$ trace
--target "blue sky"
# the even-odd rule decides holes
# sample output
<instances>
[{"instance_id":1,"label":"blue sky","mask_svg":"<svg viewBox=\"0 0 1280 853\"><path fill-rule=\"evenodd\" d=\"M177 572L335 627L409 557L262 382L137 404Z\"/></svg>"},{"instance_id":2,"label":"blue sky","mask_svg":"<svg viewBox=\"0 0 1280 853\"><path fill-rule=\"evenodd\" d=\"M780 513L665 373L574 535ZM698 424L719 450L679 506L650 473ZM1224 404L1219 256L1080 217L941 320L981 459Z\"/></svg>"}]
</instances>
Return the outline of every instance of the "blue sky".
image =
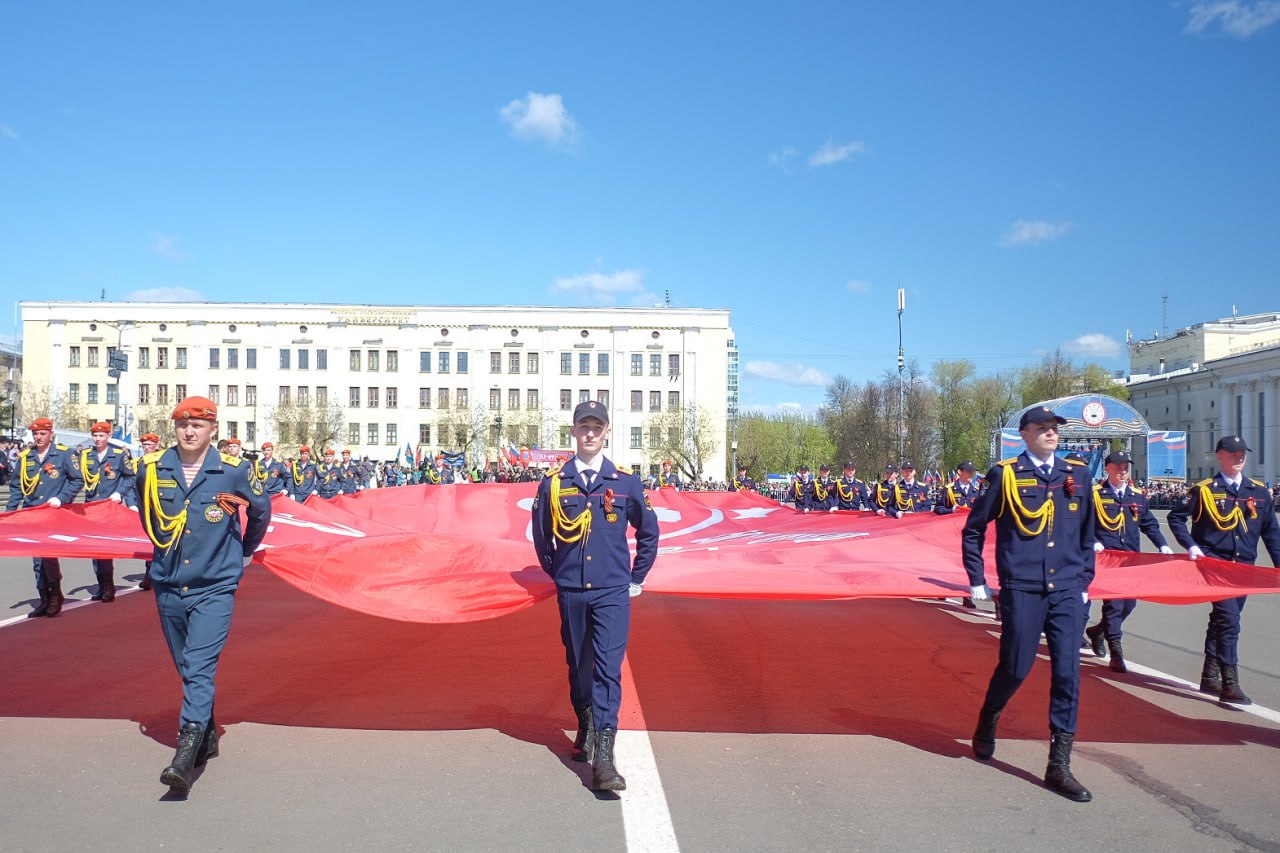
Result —
<instances>
[{"instance_id":1,"label":"blue sky","mask_svg":"<svg viewBox=\"0 0 1280 853\"><path fill-rule=\"evenodd\" d=\"M742 358L744 407L813 409L834 374L862 381L897 367L896 288L906 289L905 342L909 359L969 358L984 372L1020 366L1057 347L1077 357L1124 369L1126 331L1142 336L1168 329L1239 313L1280 310L1280 1L1011 3L650 3L623 9L602 3L53 3L8 4L0 18L0 289L6 300L147 298L443 304L672 305L730 309ZM14 333L13 310L3 311L0 334Z\"/></svg>"}]
</instances>

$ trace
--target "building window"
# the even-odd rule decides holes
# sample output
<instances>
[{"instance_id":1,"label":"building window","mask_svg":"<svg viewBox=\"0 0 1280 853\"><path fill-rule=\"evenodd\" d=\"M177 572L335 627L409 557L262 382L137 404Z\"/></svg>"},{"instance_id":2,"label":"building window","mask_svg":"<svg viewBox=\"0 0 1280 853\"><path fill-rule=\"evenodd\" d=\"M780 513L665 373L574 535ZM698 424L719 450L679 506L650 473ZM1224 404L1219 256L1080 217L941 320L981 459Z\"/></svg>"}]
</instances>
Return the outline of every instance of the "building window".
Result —
<instances>
[{"instance_id":1,"label":"building window","mask_svg":"<svg viewBox=\"0 0 1280 853\"><path fill-rule=\"evenodd\" d=\"M657 427L651 427L649 431L649 445L650 449L656 449L660 446L661 440L661 430Z\"/></svg>"},{"instance_id":2,"label":"building window","mask_svg":"<svg viewBox=\"0 0 1280 853\"><path fill-rule=\"evenodd\" d=\"M596 398L607 411L610 404L610 392L607 390L599 390Z\"/></svg>"},{"instance_id":3,"label":"building window","mask_svg":"<svg viewBox=\"0 0 1280 853\"><path fill-rule=\"evenodd\" d=\"M281 348L279 351L279 368L282 370L286 370L290 369L291 357L291 350L287 348Z\"/></svg>"},{"instance_id":4,"label":"building window","mask_svg":"<svg viewBox=\"0 0 1280 853\"><path fill-rule=\"evenodd\" d=\"M299 370L309 370L310 351L299 347L297 355L297 366Z\"/></svg>"},{"instance_id":5,"label":"building window","mask_svg":"<svg viewBox=\"0 0 1280 853\"><path fill-rule=\"evenodd\" d=\"M361 351L353 349L349 351L349 369L354 372L357 372L361 370Z\"/></svg>"},{"instance_id":6,"label":"building window","mask_svg":"<svg viewBox=\"0 0 1280 853\"><path fill-rule=\"evenodd\" d=\"M357 423L350 423L348 426L348 444L357 445L360 443L360 425Z\"/></svg>"},{"instance_id":7,"label":"building window","mask_svg":"<svg viewBox=\"0 0 1280 853\"><path fill-rule=\"evenodd\" d=\"M466 409L469 407L468 396L468 389L464 388L458 388L456 391L456 408L461 409Z\"/></svg>"},{"instance_id":8,"label":"building window","mask_svg":"<svg viewBox=\"0 0 1280 853\"><path fill-rule=\"evenodd\" d=\"M366 399L368 408L377 408L379 404L380 393L379 388L371 386L367 388L367 394Z\"/></svg>"},{"instance_id":9,"label":"building window","mask_svg":"<svg viewBox=\"0 0 1280 853\"><path fill-rule=\"evenodd\" d=\"M297 402L299 406L306 407L310 405L310 401L309 388L306 386L299 386L297 390Z\"/></svg>"},{"instance_id":10,"label":"building window","mask_svg":"<svg viewBox=\"0 0 1280 853\"><path fill-rule=\"evenodd\" d=\"M423 408L426 409L431 407L431 388L421 387L419 389L419 408Z\"/></svg>"},{"instance_id":11,"label":"building window","mask_svg":"<svg viewBox=\"0 0 1280 853\"><path fill-rule=\"evenodd\" d=\"M140 347L138 353L138 368L150 368L151 364L150 353L150 347ZM76 366L77 362L71 366Z\"/></svg>"},{"instance_id":12,"label":"building window","mask_svg":"<svg viewBox=\"0 0 1280 853\"><path fill-rule=\"evenodd\" d=\"M419 352L420 362L419 373L431 373L432 355L431 351L428 350Z\"/></svg>"},{"instance_id":13,"label":"building window","mask_svg":"<svg viewBox=\"0 0 1280 853\"><path fill-rule=\"evenodd\" d=\"M469 371L469 353L464 351L457 354L456 367L456 372L460 374L467 374Z\"/></svg>"},{"instance_id":14,"label":"building window","mask_svg":"<svg viewBox=\"0 0 1280 853\"><path fill-rule=\"evenodd\" d=\"M590 371L590 353L579 353L578 366L578 371L579 375L588 375Z\"/></svg>"},{"instance_id":15,"label":"building window","mask_svg":"<svg viewBox=\"0 0 1280 853\"><path fill-rule=\"evenodd\" d=\"M175 402L179 402L188 397L187 384L180 383L175 385Z\"/></svg>"},{"instance_id":16,"label":"building window","mask_svg":"<svg viewBox=\"0 0 1280 853\"><path fill-rule=\"evenodd\" d=\"M239 352L238 348L230 347L226 351L226 365L228 369L238 369L239 365ZM186 348L180 348L177 348L177 367L180 369L186 367Z\"/></svg>"},{"instance_id":17,"label":"building window","mask_svg":"<svg viewBox=\"0 0 1280 853\"><path fill-rule=\"evenodd\" d=\"M630 430L630 448L638 450L642 448L643 435L642 434L642 427L632 427Z\"/></svg>"},{"instance_id":18,"label":"building window","mask_svg":"<svg viewBox=\"0 0 1280 853\"><path fill-rule=\"evenodd\" d=\"M496 352L490 351L490 374L496 374L501 372L501 352Z\"/></svg>"},{"instance_id":19,"label":"building window","mask_svg":"<svg viewBox=\"0 0 1280 853\"><path fill-rule=\"evenodd\" d=\"M661 410L661 391L651 391L649 394L649 410L652 412L657 412Z\"/></svg>"},{"instance_id":20,"label":"building window","mask_svg":"<svg viewBox=\"0 0 1280 853\"><path fill-rule=\"evenodd\" d=\"M316 370L327 370L327 350L322 348L316 350Z\"/></svg>"},{"instance_id":21,"label":"building window","mask_svg":"<svg viewBox=\"0 0 1280 853\"><path fill-rule=\"evenodd\" d=\"M397 424L393 423L388 423L385 428L386 438L386 444L389 446L394 446L398 445L398 435Z\"/></svg>"},{"instance_id":22,"label":"building window","mask_svg":"<svg viewBox=\"0 0 1280 853\"><path fill-rule=\"evenodd\" d=\"M570 427L566 426L559 426L559 447L566 447L570 445Z\"/></svg>"},{"instance_id":23,"label":"building window","mask_svg":"<svg viewBox=\"0 0 1280 853\"><path fill-rule=\"evenodd\" d=\"M429 446L431 443L431 424L419 424L419 444Z\"/></svg>"},{"instance_id":24,"label":"building window","mask_svg":"<svg viewBox=\"0 0 1280 853\"><path fill-rule=\"evenodd\" d=\"M439 388L437 391L437 409L445 409L449 408L449 388Z\"/></svg>"},{"instance_id":25,"label":"building window","mask_svg":"<svg viewBox=\"0 0 1280 853\"><path fill-rule=\"evenodd\" d=\"M650 354L650 368L649 375L652 377L661 377L661 354Z\"/></svg>"},{"instance_id":26,"label":"building window","mask_svg":"<svg viewBox=\"0 0 1280 853\"><path fill-rule=\"evenodd\" d=\"M520 407L520 390L512 388L508 390L508 408L512 410L518 410Z\"/></svg>"},{"instance_id":27,"label":"building window","mask_svg":"<svg viewBox=\"0 0 1280 853\"><path fill-rule=\"evenodd\" d=\"M668 429L668 442L670 446L675 446L678 444L679 432L679 427L672 427Z\"/></svg>"},{"instance_id":28,"label":"building window","mask_svg":"<svg viewBox=\"0 0 1280 853\"><path fill-rule=\"evenodd\" d=\"M169 351L168 347L157 347L156 351L157 369L168 369L170 366L169 357Z\"/></svg>"},{"instance_id":29,"label":"building window","mask_svg":"<svg viewBox=\"0 0 1280 853\"><path fill-rule=\"evenodd\" d=\"M246 348L246 369L256 369L257 365L257 352L256 348Z\"/></svg>"},{"instance_id":30,"label":"building window","mask_svg":"<svg viewBox=\"0 0 1280 853\"><path fill-rule=\"evenodd\" d=\"M497 388L491 388L489 394L489 405L488 407L490 411L496 411L501 406L501 391Z\"/></svg>"},{"instance_id":31,"label":"building window","mask_svg":"<svg viewBox=\"0 0 1280 853\"><path fill-rule=\"evenodd\" d=\"M587 402L590 400L590 396L589 391L585 390L579 390L578 395L578 402L581 403Z\"/></svg>"},{"instance_id":32,"label":"building window","mask_svg":"<svg viewBox=\"0 0 1280 853\"><path fill-rule=\"evenodd\" d=\"M169 388L167 384L157 384L156 389L156 405L165 406L169 405Z\"/></svg>"},{"instance_id":33,"label":"building window","mask_svg":"<svg viewBox=\"0 0 1280 853\"><path fill-rule=\"evenodd\" d=\"M238 429L238 422L234 421L226 422L227 434L227 438L239 438Z\"/></svg>"},{"instance_id":34,"label":"building window","mask_svg":"<svg viewBox=\"0 0 1280 853\"><path fill-rule=\"evenodd\" d=\"M256 391L256 386L252 385L247 385L246 387L245 402L246 406L257 406Z\"/></svg>"},{"instance_id":35,"label":"building window","mask_svg":"<svg viewBox=\"0 0 1280 853\"><path fill-rule=\"evenodd\" d=\"M327 410L329 404L327 386L317 386L316 391L316 403L318 407L326 408Z\"/></svg>"},{"instance_id":36,"label":"building window","mask_svg":"<svg viewBox=\"0 0 1280 853\"><path fill-rule=\"evenodd\" d=\"M680 354L668 354L668 364L669 378L678 378L680 374Z\"/></svg>"},{"instance_id":37,"label":"building window","mask_svg":"<svg viewBox=\"0 0 1280 853\"><path fill-rule=\"evenodd\" d=\"M386 390L386 408L391 409L398 408L398 388L392 387L388 387Z\"/></svg>"},{"instance_id":38,"label":"building window","mask_svg":"<svg viewBox=\"0 0 1280 853\"><path fill-rule=\"evenodd\" d=\"M532 374L537 374L539 371L539 358L538 353L531 352L527 354L527 373Z\"/></svg>"},{"instance_id":39,"label":"building window","mask_svg":"<svg viewBox=\"0 0 1280 853\"><path fill-rule=\"evenodd\" d=\"M560 355L560 371L561 375L570 375L572 371L572 353L568 352L562 352Z\"/></svg>"},{"instance_id":40,"label":"building window","mask_svg":"<svg viewBox=\"0 0 1280 853\"><path fill-rule=\"evenodd\" d=\"M233 385L229 385L227 388L227 406L239 406L239 386Z\"/></svg>"},{"instance_id":41,"label":"building window","mask_svg":"<svg viewBox=\"0 0 1280 853\"><path fill-rule=\"evenodd\" d=\"M371 372L379 371L380 353L376 350L368 350L366 358L366 369Z\"/></svg>"},{"instance_id":42,"label":"building window","mask_svg":"<svg viewBox=\"0 0 1280 853\"><path fill-rule=\"evenodd\" d=\"M100 367L99 358L99 346L91 346L87 348L87 367Z\"/></svg>"},{"instance_id":43,"label":"building window","mask_svg":"<svg viewBox=\"0 0 1280 853\"><path fill-rule=\"evenodd\" d=\"M74 403L80 403L80 387L79 383L70 383L68 389L68 394L69 402ZM142 396L142 389L146 386L140 386L139 393L140 401Z\"/></svg>"},{"instance_id":44,"label":"building window","mask_svg":"<svg viewBox=\"0 0 1280 853\"><path fill-rule=\"evenodd\" d=\"M81 367L81 346L69 346L69 367ZM147 353L147 348L140 348L140 361L139 366L147 366L141 363L142 353Z\"/></svg>"},{"instance_id":45,"label":"building window","mask_svg":"<svg viewBox=\"0 0 1280 853\"><path fill-rule=\"evenodd\" d=\"M674 391L668 393L668 410L675 410L680 408L680 392Z\"/></svg>"},{"instance_id":46,"label":"building window","mask_svg":"<svg viewBox=\"0 0 1280 853\"><path fill-rule=\"evenodd\" d=\"M632 353L630 357L630 376L643 376L643 354L639 353Z\"/></svg>"},{"instance_id":47,"label":"building window","mask_svg":"<svg viewBox=\"0 0 1280 853\"><path fill-rule=\"evenodd\" d=\"M208 367L211 369L220 369L220 348L216 347L210 347L208 351ZM163 369L168 367L168 347L157 347L157 367Z\"/></svg>"},{"instance_id":48,"label":"building window","mask_svg":"<svg viewBox=\"0 0 1280 853\"><path fill-rule=\"evenodd\" d=\"M608 353L597 353L597 371L598 375L609 375L610 371L610 362Z\"/></svg>"},{"instance_id":49,"label":"building window","mask_svg":"<svg viewBox=\"0 0 1280 853\"><path fill-rule=\"evenodd\" d=\"M560 410L567 411L572 409L572 392L568 389L560 389Z\"/></svg>"},{"instance_id":50,"label":"building window","mask_svg":"<svg viewBox=\"0 0 1280 853\"><path fill-rule=\"evenodd\" d=\"M528 389L526 396L526 408L536 411L539 407L539 393L537 389Z\"/></svg>"},{"instance_id":51,"label":"building window","mask_svg":"<svg viewBox=\"0 0 1280 853\"><path fill-rule=\"evenodd\" d=\"M220 405L220 386L216 385L210 385L209 388L208 399L216 405Z\"/></svg>"},{"instance_id":52,"label":"building window","mask_svg":"<svg viewBox=\"0 0 1280 853\"><path fill-rule=\"evenodd\" d=\"M508 374L519 374L521 367L521 360L519 352L512 352L508 354Z\"/></svg>"},{"instance_id":53,"label":"building window","mask_svg":"<svg viewBox=\"0 0 1280 853\"><path fill-rule=\"evenodd\" d=\"M630 392L630 410L633 412L639 412L643 410L643 392L638 390L634 390Z\"/></svg>"},{"instance_id":54,"label":"building window","mask_svg":"<svg viewBox=\"0 0 1280 853\"><path fill-rule=\"evenodd\" d=\"M108 384L106 387L106 403L113 405L119 403L118 385L114 384Z\"/></svg>"},{"instance_id":55,"label":"building window","mask_svg":"<svg viewBox=\"0 0 1280 853\"><path fill-rule=\"evenodd\" d=\"M177 369L188 369L188 349L185 347L176 347L176 363L175 365ZM228 367L236 367L236 360L237 350L233 349L228 349Z\"/></svg>"},{"instance_id":56,"label":"building window","mask_svg":"<svg viewBox=\"0 0 1280 853\"><path fill-rule=\"evenodd\" d=\"M360 407L360 389L353 386L349 388L349 397L348 406L351 408L356 408Z\"/></svg>"},{"instance_id":57,"label":"building window","mask_svg":"<svg viewBox=\"0 0 1280 853\"><path fill-rule=\"evenodd\" d=\"M451 372L450 364L451 362L451 353L448 351L442 351L438 353L437 368L437 372L443 374L447 374Z\"/></svg>"},{"instance_id":58,"label":"building window","mask_svg":"<svg viewBox=\"0 0 1280 853\"><path fill-rule=\"evenodd\" d=\"M256 421L248 421L245 426L246 430L245 439L248 443L252 444L256 443Z\"/></svg>"},{"instance_id":59,"label":"building window","mask_svg":"<svg viewBox=\"0 0 1280 853\"><path fill-rule=\"evenodd\" d=\"M288 405L290 402L290 386L278 386L278 403L282 405Z\"/></svg>"},{"instance_id":60,"label":"building window","mask_svg":"<svg viewBox=\"0 0 1280 853\"><path fill-rule=\"evenodd\" d=\"M388 350L386 353L386 372L398 372L399 354L397 350Z\"/></svg>"},{"instance_id":61,"label":"building window","mask_svg":"<svg viewBox=\"0 0 1280 853\"><path fill-rule=\"evenodd\" d=\"M369 423L367 426L367 444L372 445L376 445L378 442L379 428L377 424L373 423Z\"/></svg>"},{"instance_id":62,"label":"building window","mask_svg":"<svg viewBox=\"0 0 1280 853\"><path fill-rule=\"evenodd\" d=\"M137 400L139 405L150 405L150 386L147 384L139 384L137 387Z\"/></svg>"}]
</instances>

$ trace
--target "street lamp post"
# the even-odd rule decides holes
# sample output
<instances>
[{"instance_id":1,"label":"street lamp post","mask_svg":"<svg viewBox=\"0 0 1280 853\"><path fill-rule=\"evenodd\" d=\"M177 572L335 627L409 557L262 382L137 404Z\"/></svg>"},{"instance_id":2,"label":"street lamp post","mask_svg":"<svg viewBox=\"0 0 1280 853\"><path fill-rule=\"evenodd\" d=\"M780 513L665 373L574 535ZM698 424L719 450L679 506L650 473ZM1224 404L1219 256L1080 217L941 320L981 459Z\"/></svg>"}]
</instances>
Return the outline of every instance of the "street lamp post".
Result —
<instances>
[{"instance_id":1,"label":"street lamp post","mask_svg":"<svg viewBox=\"0 0 1280 853\"><path fill-rule=\"evenodd\" d=\"M497 468L494 473L496 475L501 468L502 454L502 430L503 424L501 395L502 391L496 384L493 388L496 393L497 413L495 421L496 434L495 437L495 453Z\"/></svg>"},{"instance_id":2,"label":"street lamp post","mask_svg":"<svg viewBox=\"0 0 1280 853\"><path fill-rule=\"evenodd\" d=\"M121 384L120 380L122 373L128 371L128 356L123 350L123 330L133 325L131 321L125 321L120 324L104 321L95 322L115 329L118 334L117 347L110 354L108 360L108 377L116 381L115 407L113 421L113 432L119 428L119 437L122 441L125 437L125 429L120 420L121 400Z\"/></svg>"}]
</instances>

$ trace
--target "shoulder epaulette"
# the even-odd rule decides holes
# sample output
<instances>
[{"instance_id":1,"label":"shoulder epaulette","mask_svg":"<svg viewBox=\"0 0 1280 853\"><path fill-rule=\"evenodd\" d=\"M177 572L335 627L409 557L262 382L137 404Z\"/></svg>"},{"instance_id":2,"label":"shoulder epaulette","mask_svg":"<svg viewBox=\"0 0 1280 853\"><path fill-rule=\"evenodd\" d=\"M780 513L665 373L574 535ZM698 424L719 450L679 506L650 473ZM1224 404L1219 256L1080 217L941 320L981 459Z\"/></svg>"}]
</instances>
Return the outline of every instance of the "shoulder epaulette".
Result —
<instances>
[{"instance_id":1,"label":"shoulder epaulette","mask_svg":"<svg viewBox=\"0 0 1280 853\"><path fill-rule=\"evenodd\" d=\"M1135 486L1130 487L1134 494L1138 494L1140 495L1146 493L1142 488Z\"/></svg>"},{"instance_id":2,"label":"shoulder epaulette","mask_svg":"<svg viewBox=\"0 0 1280 853\"><path fill-rule=\"evenodd\" d=\"M1265 488L1265 482L1251 477L1249 477L1250 482L1256 486L1263 487Z\"/></svg>"},{"instance_id":3,"label":"shoulder epaulette","mask_svg":"<svg viewBox=\"0 0 1280 853\"><path fill-rule=\"evenodd\" d=\"M234 467L238 467L243 463L243 459L226 453L220 453L221 458L223 463Z\"/></svg>"},{"instance_id":4,"label":"shoulder epaulette","mask_svg":"<svg viewBox=\"0 0 1280 853\"><path fill-rule=\"evenodd\" d=\"M1214 478L1210 477L1212 478L1207 478L1195 484L1194 488L1206 487L1212 484Z\"/></svg>"},{"instance_id":5,"label":"shoulder epaulette","mask_svg":"<svg viewBox=\"0 0 1280 853\"><path fill-rule=\"evenodd\" d=\"M1066 458L1067 464L1078 466L1087 466L1087 463L1084 461L1070 458Z\"/></svg>"},{"instance_id":6,"label":"shoulder epaulette","mask_svg":"<svg viewBox=\"0 0 1280 853\"><path fill-rule=\"evenodd\" d=\"M997 462L997 466L1005 466L1013 464L1017 461L1017 457L1008 457L1010 458L1003 459Z\"/></svg>"},{"instance_id":7,"label":"shoulder epaulette","mask_svg":"<svg viewBox=\"0 0 1280 853\"><path fill-rule=\"evenodd\" d=\"M145 454L142 458L142 462L146 464L153 464L159 461L165 450L158 449L158 450Z\"/></svg>"},{"instance_id":8,"label":"shoulder epaulette","mask_svg":"<svg viewBox=\"0 0 1280 853\"><path fill-rule=\"evenodd\" d=\"M69 451L70 448L66 445L62 444L55 444L54 446L56 450L63 451Z\"/></svg>"}]
</instances>

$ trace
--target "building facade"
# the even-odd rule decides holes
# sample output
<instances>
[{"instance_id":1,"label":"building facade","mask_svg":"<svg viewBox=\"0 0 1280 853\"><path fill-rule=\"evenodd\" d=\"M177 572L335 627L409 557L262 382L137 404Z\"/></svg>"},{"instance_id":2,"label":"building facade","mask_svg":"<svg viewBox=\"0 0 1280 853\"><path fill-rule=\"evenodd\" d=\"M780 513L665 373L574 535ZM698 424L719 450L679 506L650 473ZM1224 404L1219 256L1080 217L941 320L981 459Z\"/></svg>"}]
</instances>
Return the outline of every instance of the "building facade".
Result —
<instances>
[{"instance_id":1,"label":"building facade","mask_svg":"<svg viewBox=\"0 0 1280 853\"><path fill-rule=\"evenodd\" d=\"M6 438L16 437L19 426L26 426L18 423L22 400L22 354L19 348L0 342L0 395L0 430Z\"/></svg>"},{"instance_id":2,"label":"building facade","mask_svg":"<svg viewBox=\"0 0 1280 853\"><path fill-rule=\"evenodd\" d=\"M500 448L572 449L569 424L574 405L593 398L609 406L612 432L608 453L616 462L643 473L653 469L674 446L686 447L697 437L703 476L721 480L727 467L727 418L738 406L728 367L737 361L728 310L668 308L457 307L242 303L25 302L21 303L27 386L46 387L84 421L111 420L128 436L169 429L168 414L175 402L189 395L207 395L219 405L223 437L238 437L249 450L269 440L291 455L302 442L346 447L357 459L390 460L408 454L467 451L469 466L497 459Z\"/></svg>"},{"instance_id":3,"label":"building facade","mask_svg":"<svg viewBox=\"0 0 1280 853\"><path fill-rule=\"evenodd\" d=\"M1245 474L1274 484L1280 481L1280 313L1227 318L1182 329L1170 336L1130 343L1130 373L1126 381L1130 394L1130 404L1141 413L1153 430L1184 430L1188 436L1188 474L1192 482L1212 475L1219 469L1213 450L1222 435L1241 434L1252 449ZM1136 462L1143 468L1141 448Z\"/></svg>"}]
</instances>

